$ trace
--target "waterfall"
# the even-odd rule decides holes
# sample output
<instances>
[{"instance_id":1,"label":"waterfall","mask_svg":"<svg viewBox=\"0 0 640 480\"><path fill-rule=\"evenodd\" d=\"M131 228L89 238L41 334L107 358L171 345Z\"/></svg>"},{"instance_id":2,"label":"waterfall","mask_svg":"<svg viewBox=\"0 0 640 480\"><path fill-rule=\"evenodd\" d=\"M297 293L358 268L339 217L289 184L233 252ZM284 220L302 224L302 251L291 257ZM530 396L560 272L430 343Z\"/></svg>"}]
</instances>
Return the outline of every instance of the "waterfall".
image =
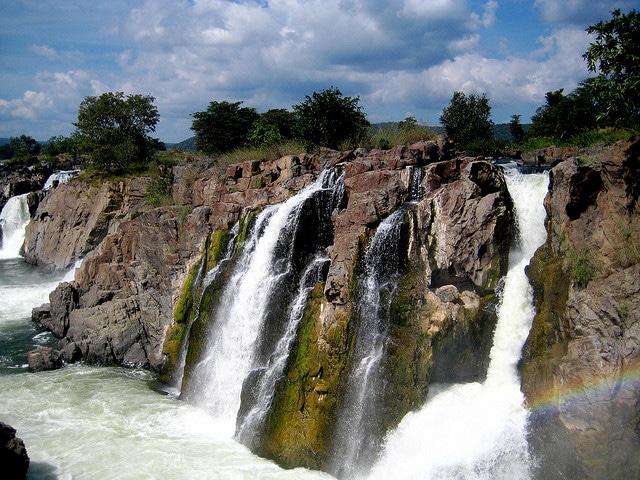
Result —
<instances>
[{"instance_id":1,"label":"waterfall","mask_svg":"<svg viewBox=\"0 0 640 480\"><path fill-rule=\"evenodd\" d=\"M60 184L66 183L70 180L78 175L80 171L78 170L70 170L64 171L56 172L50 175L45 182L42 189L44 191L48 191L53 188L54 188Z\"/></svg>"},{"instance_id":2,"label":"waterfall","mask_svg":"<svg viewBox=\"0 0 640 480\"><path fill-rule=\"evenodd\" d=\"M424 193L424 189L422 185L422 181L424 177L424 172L423 168L419 166L415 166L413 169L411 187L409 201L412 202L419 202L423 197Z\"/></svg>"},{"instance_id":3,"label":"waterfall","mask_svg":"<svg viewBox=\"0 0 640 480\"><path fill-rule=\"evenodd\" d=\"M331 169L323 172L317 180L281 204L268 206L257 216L254 226L232 271L215 309L201 360L194 366L191 383L185 391L185 398L204 407L224 424L220 427L233 434L236 415L240 407L242 384L252 370L265 367L263 363L273 353L269 345L284 333L277 328L280 321L268 322L267 317L287 306L279 303L289 292L292 279L296 277L299 264L305 256L314 255L315 243L324 240L325 246L330 243L326 226L329 221L315 221L304 226L307 230L318 229L314 231L300 232L300 224L310 203L321 203L325 196L328 210L343 200L336 201L335 197L340 195L343 176Z\"/></svg>"},{"instance_id":4,"label":"waterfall","mask_svg":"<svg viewBox=\"0 0 640 480\"><path fill-rule=\"evenodd\" d=\"M1 230L0 241L0 259L16 258L20 256L20 250L24 242L26 225L29 223L30 216L27 198L29 194L24 194L10 197L0 213L0 226Z\"/></svg>"},{"instance_id":5,"label":"waterfall","mask_svg":"<svg viewBox=\"0 0 640 480\"><path fill-rule=\"evenodd\" d=\"M389 309L399 274L401 229L405 211L400 209L380 223L365 253L363 279L359 286L357 312L359 322L346 387L339 412L332 458L333 465L332 470L342 477L348 478L361 473L370 465L378 450L381 431L380 417L384 394L383 375L383 357L385 356L389 325Z\"/></svg>"},{"instance_id":6,"label":"waterfall","mask_svg":"<svg viewBox=\"0 0 640 480\"><path fill-rule=\"evenodd\" d=\"M384 454L371 473L371 479L499 479L529 479L532 467L526 437L527 414L517 372L517 363L534 315L531 290L524 269L537 247L543 243L546 237L543 200L548 188L548 174L523 175L514 169L506 170L507 185L515 204L520 242L510 256L509 269L503 289L487 378L484 383L457 384L438 388L432 386L429 398L421 410L406 415L396 430L387 436Z\"/></svg>"},{"instance_id":7,"label":"waterfall","mask_svg":"<svg viewBox=\"0 0 640 480\"><path fill-rule=\"evenodd\" d=\"M284 372L293 341L295 340L299 324L302 319L308 295L312 288L326 277L326 270L328 266L329 258L323 255L319 255L308 266L302 276L297 289L297 294L289 307L289 315L284 334L277 343L274 351L265 367L255 370L260 375L253 387L254 393L254 400L252 408L240 418L236 436L241 442L247 444L253 441L266 416L272 403L276 384Z\"/></svg>"}]
</instances>

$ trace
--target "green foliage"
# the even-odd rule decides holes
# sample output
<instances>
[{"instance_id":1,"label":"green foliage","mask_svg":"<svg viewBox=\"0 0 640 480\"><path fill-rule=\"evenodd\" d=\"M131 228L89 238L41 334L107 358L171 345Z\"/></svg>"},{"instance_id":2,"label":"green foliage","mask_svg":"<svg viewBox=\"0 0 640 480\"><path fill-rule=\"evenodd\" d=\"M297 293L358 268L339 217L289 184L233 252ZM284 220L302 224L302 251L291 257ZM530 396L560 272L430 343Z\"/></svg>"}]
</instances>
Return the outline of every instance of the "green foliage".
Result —
<instances>
[{"instance_id":1,"label":"green foliage","mask_svg":"<svg viewBox=\"0 0 640 480\"><path fill-rule=\"evenodd\" d=\"M473 94L467 96L462 92L455 92L449 105L443 111L440 120L445 129L448 136L452 138L458 147L463 149L473 142L490 139L493 135L493 123L490 119L491 113L491 108L485 93L481 96Z\"/></svg>"},{"instance_id":2,"label":"green foliage","mask_svg":"<svg viewBox=\"0 0 640 480\"><path fill-rule=\"evenodd\" d=\"M97 96L86 96L79 106L78 119L74 125L76 129L75 133L80 150L90 154L95 165L109 172L123 171L134 165L148 162L152 157L154 152L162 148L159 141L150 137L149 133L154 132L159 119L158 109L153 105L154 97L136 94L128 96L121 92L110 92Z\"/></svg>"},{"instance_id":3,"label":"green foliage","mask_svg":"<svg viewBox=\"0 0 640 480\"><path fill-rule=\"evenodd\" d=\"M511 120L509 124L510 133L513 138L515 142L519 143L523 141L525 137L525 133L524 128L520 122L521 115L512 115Z\"/></svg>"},{"instance_id":4,"label":"green foliage","mask_svg":"<svg viewBox=\"0 0 640 480\"><path fill-rule=\"evenodd\" d=\"M359 97L343 97L339 89L332 87L318 92L313 92L312 96L306 96L305 102L293 106L296 116L296 127L299 134L308 149L314 149L321 146L336 149L346 145L351 146L358 145L365 137L369 123L359 104Z\"/></svg>"},{"instance_id":5,"label":"green foliage","mask_svg":"<svg viewBox=\"0 0 640 480\"><path fill-rule=\"evenodd\" d=\"M532 125L528 133L529 137L552 137L565 140L583 131L596 128L597 105L590 89L591 80L586 80L573 92L565 96L562 89L545 93L546 105L538 108L532 119Z\"/></svg>"},{"instance_id":6,"label":"green foliage","mask_svg":"<svg viewBox=\"0 0 640 480\"><path fill-rule=\"evenodd\" d=\"M151 184L147 188L145 195L145 200L150 206L157 207L171 204L173 200L171 194L171 182L166 178L162 177L153 180Z\"/></svg>"},{"instance_id":7,"label":"green foliage","mask_svg":"<svg viewBox=\"0 0 640 480\"><path fill-rule=\"evenodd\" d=\"M248 135L248 139L252 145L259 147L267 147L279 144L283 142L283 138L277 126L272 123L268 123L261 118L260 117L253 125Z\"/></svg>"},{"instance_id":8,"label":"green foliage","mask_svg":"<svg viewBox=\"0 0 640 480\"><path fill-rule=\"evenodd\" d=\"M56 136L52 136L43 146L42 153L50 157L55 157L62 154L71 154L75 156L77 152L76 140L72 137Z\"/></svg>"},{"instance_id":9,"label":"green foliage","mask_svg":"<svg viewBox=\"0 0 640 480\"><path fill-rule=\"evenodd\" d=\"M36 161L36 156L40 153L41 147L37 141L31 137L23 134L18 137L11 137L9 140L9 147L12 152L14 160L18 161L25 164L32 164Z\"/></svg>"},{"instance_id":10,"label":"green foliage","mask_svg":"<svg viewBox=\"0 0 640 480\"><path fill-rule=\"evenodd\" d=\"M246 161L261 160L268 161L277 159L285 155L298 154L305 151L305 146L298 141L292 140L274 144L255 147L250 146L233 150L224 154L217 159L217 166L224 168L229 165Z\"/></svg>"},{"instance_id":11,"label":"green foliage","mask_svg":"<svg viewBox=\"0 0 640 480\"><path fill-rule=\"evenodd\" d=\"M603 125L635 126L640 124L640 13L634 10L627 14L623 14L618 9L611 11L612 17L609 21L602 21L587 28L587 33L595 36L595 40L582 57L587 61L589 72L599 73L597 77L590 82L589 88L599 107L597 119Z\"/></svg>"},{"instance_id":12,"label":"green foliage","mask_svg":"<svg viewBox=\"0 0 640 480\"><path fill-rule=\"evenodd\" d=\"M212 156L218 155L245 146L249 143L249 135L254 124L260 117L254 108L240 107L243 102L211 101L206 111L192 113L194 119L190 128L195 132L195 141L197 150Z\"/></svg>"},{"instance_id":13,"label":"green foliage","mask_svg":"<svg viewBox=\"0 0 640 480\"><path fill-rule=\"evenodd\" d=\"M399 145L409 145L421 140L427 140L435 138L435 134L431 127L417 124L414 117L408 117L403 121L396 123L392 123L372 126L364 143L367 148L374 148L386 150Z\"/></svg>"},{"instance_id":14,"label":"green foliage","mask_svg":"<svg viewBox=\"0 0 640 480\"><path fill-rule=\"evenodd\" d=\"M567 254L567 258L569 265L570 276L574 284L579 288L585 288L594 277L596 272L592 261L592 257L588 249L583 249L579 251L571 250Z\"/></svg>"},{"instance_id":15,"label":"green foliage","mask_svg":"<svg viewBox=\"0 0 640 480\"><path fill-rule=\"evenodd\" d=\"M481 156L497 158L503 157L511 144L510 141L492 138L493 139L480 140L469 143L466 148L466 153L471 156Z\"/></svg>"}]
</instances>

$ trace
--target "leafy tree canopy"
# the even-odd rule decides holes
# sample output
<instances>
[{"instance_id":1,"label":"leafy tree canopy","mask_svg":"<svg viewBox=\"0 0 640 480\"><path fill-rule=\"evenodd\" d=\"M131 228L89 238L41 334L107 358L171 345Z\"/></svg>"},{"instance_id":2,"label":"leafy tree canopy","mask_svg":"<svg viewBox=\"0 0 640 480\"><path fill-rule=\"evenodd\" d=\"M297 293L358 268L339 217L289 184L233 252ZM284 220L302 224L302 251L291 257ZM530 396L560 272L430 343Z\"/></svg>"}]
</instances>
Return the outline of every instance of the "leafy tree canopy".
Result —
<instances>
[{"instance_id":1,"label":"leafy tree canopy","mask_svg":"<svg viewBox=\"0 0 640 480\"><path fill-rule=\"evenodd\" d=\"M154 132L159 119L159 113L154 104L155 97L136 94L127 96L122 92L108 92L97 97L93 96L86 97L79 106L78 119L74 125L77 129L75 133L81 150L91 154L93 162L109 170L125 169L128 165L148 161L155 150L161 147L159 141L150 137L149 133Z\"/></svg>"},{"instance_id":2,"label":"leafy tree canopy","mask_svg":"<svg viewBox=\"0 0 640 480\"><path fill-rule=\"evenodd\" d=\"M195 132L196 148L204 153L212 156L227 152L246 145L249 141L249 135L254 123L260 117L254 108L240 107L243 102L211 101L206 111L192 113L194 119L190 128Z\"/></svg>"},{"instance_id":3,"label":"leafy tree canopy","mask_svg":"<svg viewBox=\"0 0 640 480\"><path fill-rule=\"evenodd\" d=\"M593 79L583 81L578 88L568 95L564 95L562 89L546 93L546 105L539 107L532 119L532 125L528 133L532 137L551 137L564 140L582 131L595 128L597 108L590 86Z\"/></svg>"},{"instance_id":4,"label":"leafy tree canopy","mask_svg":"<svg viewBox=\"0 0 640 480\"><path fill-rule=\"evenodd\" d=\"M618 9L611 11L612 17L609 21L602 21L587 28L587 33L596 37L583 57L587 61L589 71L599 74L588 86L599 107L597 118L602 124L608 125L619 124L623 126L636 126L640 124L640 13L634 10L627 14L623 14Z\"/></svg>"},{"instance_id":5,"label":"leafy tree canopy","mask_svg":"<svg viewBox=\"0 0 640 480\"><path fill-rule=\"evenodd\" d=\"M484 93L482 96L471 94L467 96L462 92L455 92L449 105L443 111L440 120L446 131L447 135L453 139L456 144L461 148L465 148L473 142L487 140L493 138L493 123L490 118L491 110L488 99Z\"/></svg>"},{"instance_id":6,"label":"leafy tree canopy","mask_svg":"<svg viewBox=\"0 0 640 480\"><path fill-rule=\"evenodd\" d=\"M525 137L525 133L524 128L520 122L521 115L512 115L511 120L509 123L509 130L515 141L519 143L523 141Z\"/></svg>"},{"instance_id":7,"label":"leafy tree canopy","mask_svg":"<svg viewBox=\"0 0 640 480\"><path fill-rule=\"evenodd\" d=\"M17 137L11 137L9 140L9 147L13 154L13 158L20 160L27 160L37 155L40 153L41 147L37 141L31 137L23 134Z\"/></svg>"},{"instance_id":8,"label":"leafy tree canopy","mask_svg":"<svg viewBox=\"0 0 640 480\"><path fill-rule=\"evenodd\" d=\"M359 97L343 97L339 89L332 87L306 96L305 101L293 106L297 120L296 125L298 133L309 149L322 146L334 149L338 149L345 141L354 145L364 139L369 123L359 103Z\"/></svg>"}]
</instances>

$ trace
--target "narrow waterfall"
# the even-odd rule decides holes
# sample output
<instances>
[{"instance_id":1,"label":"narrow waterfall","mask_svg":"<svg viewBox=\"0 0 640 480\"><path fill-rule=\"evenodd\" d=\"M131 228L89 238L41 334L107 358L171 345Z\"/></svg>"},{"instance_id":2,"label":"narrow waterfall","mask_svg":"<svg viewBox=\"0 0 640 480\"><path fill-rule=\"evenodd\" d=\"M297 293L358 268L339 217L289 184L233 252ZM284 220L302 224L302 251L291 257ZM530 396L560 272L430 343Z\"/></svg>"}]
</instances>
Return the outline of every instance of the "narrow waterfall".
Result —
<instances>
[{"instance_id":1,"label":"narrow waterfall","mask_svg":"<svg viewBox=\"0 0 640 480\"><path fill-rule=\"evenodd\" d=\"M424 186L423 188L422 183L424 176L424 171L422 167L415 165L417 166L413 166L411 187L409 201L412 202L419 202L422 198L424 194Z\"/></svg>"},{"instance_id":2,"label":"narrow waterfall","mask_svg":"<svg viewBox=\"0 0 640 480\"><path fill-rule=\"evenodd\" d=\"M485 382L432 387L429 398L421 410L407 415L395 431L388 435L383 456L370 474L370 479L510 479L529 479L532 472L526 437L527 414L517 372L517 363L534 315L531 290L524 270L535 250L546 238L543 200L548 188L548 175L543 173L524 175L510 168L506 173L508 187L515 204L520 241L510 256L510 267L504 284L488 374Z\"/></svg>"},{"instance_id":3,"label":"narrow waterfall","mask_svg":"<svg viewBox=\"0 0 640 480\"><path fill-rule=\"evenodd\" d=\"M0 240L0 259L16 258L20 256L20 250L24 242L26 225L29 223L30 217L27 194L10 197L0 213L0 227L1 231Z\"/></svg>"},{"instance_id":4,"label":"narrow waterfall","mask_svg":"<svg viewBox=\"0 0 640 480\"><path fill-rule=\"evenodd\" d=\"M399 209L383 221L378 227L365 253L363 279L358 292L359 302L357 307L358 327L344 395L339 412L332 455L333 470L340 478L350 478L363 472L371 463L375 457L379 448L379 439L382 432L380 417L384 394L383 373L384 368L382 360L385 355L388 338L389 322L389 309L399 274L401 228L405 213L404 209Z\"/></svg>"},{"instance_id":5,"label":"narrow waterfall","mask_svg":"<svg viewBox=\"0 0 640 480\"><path fill-rule=\"evenodd\" d=\"M224 271L228 266L236 249L239 230L239 224L237 221L232 228L226 234L227 238L225 251L223 255L210 270L206 271L207 257L203 255L199 265L196 277L191 287L189 294L193 299L193 303L195 310L184 330L181 343L176 374L171 386L167 389L169 393L179 396L181 387L183 380L187 354L188 341L193 323L200 315L208 290Z\"/></svg>"},{"instance_id":6,"label":"narrow waterfall","mask_svg":"<svg viewBox=\"0 0 640 480\"><path fill-rule=\"evenodd\" d=\"M244 243L243 250L235 264L214 311L201 360L194 366L190 385L183 385L184 397L208 410L223 423L222 428L231 436L236 424L236 416L240 407L243 382L252 371L265 368L271 358L280 338L286 334L286 316L283 310L296 295L295 287L307 263L332 241L329 217L334 206L340 203L335 197L343 194L342 175L331 169L323 172L316 181L283 203L266 207L257 217L250 235ZM310 211L326 211L321 218L309 220Z\"/></svg>"}]
</instances>

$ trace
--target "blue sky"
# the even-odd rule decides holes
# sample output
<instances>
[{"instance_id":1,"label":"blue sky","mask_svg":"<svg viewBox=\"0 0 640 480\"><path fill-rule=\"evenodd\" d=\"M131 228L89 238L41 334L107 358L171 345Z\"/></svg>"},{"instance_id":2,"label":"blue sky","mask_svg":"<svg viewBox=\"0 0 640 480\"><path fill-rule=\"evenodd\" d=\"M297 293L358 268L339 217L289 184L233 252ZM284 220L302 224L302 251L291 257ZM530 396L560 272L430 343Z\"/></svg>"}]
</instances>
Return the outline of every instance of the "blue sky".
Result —
<instances>
[{"instance_id":1,"label":"blue sky","mask_svg":"<svg viewBox=\"0 0 640 480\"><path fill-rule=\"evenodd\" d=\"M40 140L72 133L79 103L87 96L116 91L153 95L161 116L155 135L165 142L177 142L190 137L191 113L206 110L210 101L239 101L262 112L272 108L290 108L314 91L336 86L347 96L359 96L363 108L371 122L396 121L411 115L424 124L437 125L442 111L456 91L488 95L495 123L508 122L515 113L526 123L544 101L545 92L562 88L568 93L589 75L582 57L590 42L585 27L610 18L610 10L617 8L627 11L640 8L640 0L399 0L395 1L369 0L121 0L99 1L59 0L0 0L0 138L26 134Z\"/></svg>"}]
</instances>

